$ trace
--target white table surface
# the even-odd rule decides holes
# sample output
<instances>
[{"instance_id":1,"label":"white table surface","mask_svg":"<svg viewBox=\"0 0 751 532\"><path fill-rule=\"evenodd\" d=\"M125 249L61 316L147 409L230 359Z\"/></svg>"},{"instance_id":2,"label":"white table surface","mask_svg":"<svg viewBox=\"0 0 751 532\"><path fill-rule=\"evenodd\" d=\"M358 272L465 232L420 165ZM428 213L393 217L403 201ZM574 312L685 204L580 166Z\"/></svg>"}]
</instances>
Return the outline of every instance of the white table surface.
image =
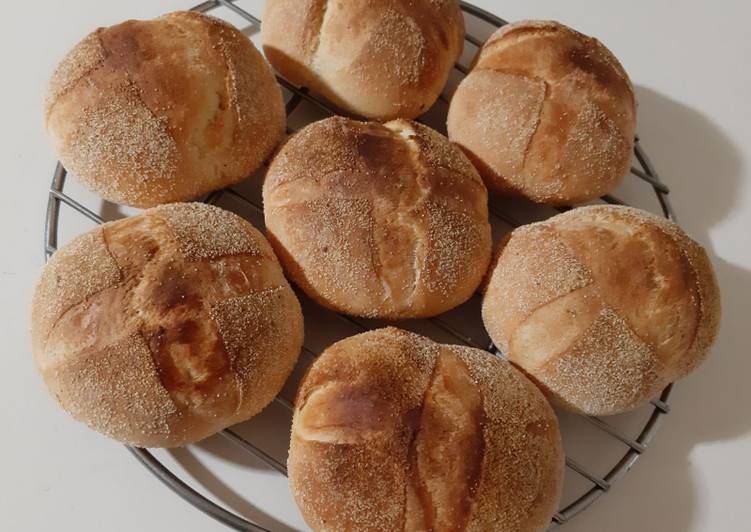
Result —
<instances>
[{"instance_id":1,"label":"white table surface","mask_svg":"<svg viewBox=\"0 0 751 532\"><path fill-rule=\"evenodd\" d=\"M709 249L719 277L724 301L721 336L707 364L676 387L672 409L654 443L633 470L604 497L562 530L593 531L724 531L751 530L748 517L751 439L751 361L747 337L751 307L751 188L749 184L751 140L749 3L742 1L703 2L658 0L651 2L476 0L477 4L509 19L554 18L602 39L622 61L636 85L640 102L638 131L664 181L672 188L671 198L685 228ZM46 194L55 160L41 128L41 103L47 79L64 52L93 28L129 18L147 18L192 4L190 0L68 1L5 2L0 42L3 113L0 124L3 191L0 212L1 255L0 268L0 465L0 531L80 530L87 531L225 530L218 524L186 504L157 482L120 446L71 421L49 398L31 360L28 335L28 302L43 261L42 234ZM238 463L223 442L211 440L207 445L177 452L174 458L224 503L275 530L304 529L281 479L249 458ZM258 14L260 1L242 0L241 5ZM254 429L260 438L268 438L262 418Z\"/></svg>"}]
</instances>

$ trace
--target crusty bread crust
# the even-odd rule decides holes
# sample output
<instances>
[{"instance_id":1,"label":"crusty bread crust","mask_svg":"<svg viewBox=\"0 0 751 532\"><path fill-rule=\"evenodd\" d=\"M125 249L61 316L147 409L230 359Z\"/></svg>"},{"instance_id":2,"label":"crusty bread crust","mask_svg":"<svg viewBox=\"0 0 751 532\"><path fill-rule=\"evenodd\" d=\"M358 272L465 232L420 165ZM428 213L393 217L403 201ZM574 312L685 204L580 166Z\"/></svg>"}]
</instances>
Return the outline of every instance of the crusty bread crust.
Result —
<instances>
[{"instance_id":1,"label":"crusty bread crust","mask_svg":"<svg viewBox=\"0 0 751 532\"><path fill-rule=\"evenodd\" d=\"M110 437L132 445L170 447L196 441L257 413L276 396L297 360L303 337L302 311L266 239L248 223L232 213L202 203L163 205L123 220L107 223L73 240L53 255L43 272L32 301L32 342L35 361L52 395L74 417Z\"/></svg>"},{"instance_id":2,"label":"crusty bread crust","mask_svg":"<svg viewBox=\"0 0 751 532\"><path fill-rule=\"evenodd\" d=\"M257 170L282 138L286 120L281 91L269 66L253 45L239 30L217 19L194 12L176 12L148 21L130 20L114 26L99 29L86 37L63 59L51 79L45 105L45 125L59 158L86 186L110 201L141 207L189 199L240 181Z\"/></svg>"},{"instance_id":3,"label":"crusty bread crust","mask_svg":"<svg viewBox=\"0 0 751 532\"><path fill-rule=\"evenodd\" d=\"M548 527L560 496L564 459L557 419L541 392L512 365L478 349L437 344L424 337L394 328L386 328L347 338L327 348L315 362L302 381L296 400L288 465L291 490L307 523L316 531L351 530L363 531L426 530L441 532L460 530L491 530L499 532L542 531Z\"/></svg>"},{"instance_id":4,"label":"crusty bread crust","mask_svg":"<svg viewBox=\"0 0 751 532\"><path fill-rule=\"evenodd\" d=\"M706 252L671 221L633 208L616 206L594 206L575 209L542 222L518 228L504 244L493 269L483 302L483 321L492 339L515 363L536 380L553 400L571 410L593 415L615 414L638 407L656 396L669 383L689 373L703 361L718 332L720 313L719 289Z\"/></svg>"},{"instance_id":5,"label":"crusty bread crust","mask_svg":"<svg viewBox=\"0 0 751 532\"><path fill-rule=\"evenodd\" d=\"M472 295L484 275L490 258L491 240L486 190L478 174L460 150L449 143L446 138L423 125L402 120L381 124L334 117L309 125L290 139L272 161L263 187L264 209L268 236L290 278L320 304L342 312L362 316L398 319L435 315L461 304Z\"/></svg>"},{"instance_id":6,"label":"crusty bread crust","mask_svg":"<svg viewBox=\"0 0 751 532\"><path fill-rule=\"evenodd\" d=\"M326 0L268 0L265 5L262 28L264 52L271 63L283 76L296 85L307 87L347 111L361 116L383 120L398 118L414 118L428 109L436 100L443 88L453 65L462 52L464 37L464 22L457 0L349 0L345 2Z\"/></svg>"},{"instance_id":7,"label":"crusty bread crust","mask_svg":"<svg viewBox=\"0 0 751 532\"><path fill-rule=\"evenodd\" d=\"M610 51L598 41L553 21L526 21L507 25L495 32L478 52L471 72L461 83L452 98L448 116L448 138L461 145L480 172L491 191L523 196L536 202L562 204L581 202L603 195L617 186L628 171L632 154L636 119L636 103L631 83L624 69Z\"/></svg>"}]
</instances>

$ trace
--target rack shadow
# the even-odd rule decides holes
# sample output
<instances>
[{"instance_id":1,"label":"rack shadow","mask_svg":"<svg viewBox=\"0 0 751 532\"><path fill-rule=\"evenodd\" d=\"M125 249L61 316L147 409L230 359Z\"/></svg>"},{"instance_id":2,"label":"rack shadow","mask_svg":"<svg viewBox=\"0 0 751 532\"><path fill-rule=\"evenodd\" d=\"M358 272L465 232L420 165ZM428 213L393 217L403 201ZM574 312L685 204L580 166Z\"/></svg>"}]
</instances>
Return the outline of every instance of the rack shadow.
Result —
<instances>
[{"instance_id":1,"label":"rack shadow","mask_svg":"<svg viewBox=\"0 0 751 532\"><path fill-rule=\"evenodd\" d=\"M705 364L693 374L676 384L671 400L672 409L657 436L633 470L613 487L611 496L605 497L575 519L574 529L582 532L650 530L679 531L691 529L695 507L699 503L690 457L697 445L739 437L751 431L751 389L747 382L751 369L751 361L745 344L746 312L751 295L751 271L730 263L717 255L711 240L711 229L721 223L735 207L743 173L739 149L718 124L702 113L648 88L635 87L640 104L638 128L642 141L662 178L672 189L671 200L681 224L694 238L705 246L715 268L721 290L723 315L719 337Z\"/></svg>"},{"instance_id":2,"label":"rack shadow","mask_svg":"<svg viewBox=\"0 0 751 532\"><path fill-rule=\"evenodd\" d=\"M208 468L187 448L176 448L169 451L173 458L196 480L208 491L218 499L228 508L240 515L257 523L265 528L275 531L286 532L297 532L297 530L276 519L271 515L254 505L224 482Z\"/></svg>"}]
</instances>

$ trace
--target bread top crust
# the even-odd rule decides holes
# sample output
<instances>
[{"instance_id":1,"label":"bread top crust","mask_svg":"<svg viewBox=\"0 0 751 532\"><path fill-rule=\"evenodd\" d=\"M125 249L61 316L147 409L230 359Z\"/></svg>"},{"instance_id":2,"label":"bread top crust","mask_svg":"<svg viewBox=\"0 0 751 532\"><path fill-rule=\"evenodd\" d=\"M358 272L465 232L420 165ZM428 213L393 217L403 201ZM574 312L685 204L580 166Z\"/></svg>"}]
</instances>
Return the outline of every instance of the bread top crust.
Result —
<instances>
[{"instance_id":1,"label":"bread top crust","mask_svg":"<svg viewBox=\"0 0 751 532\"><path fill-rule=\"evenodd\" d=\"M402 0L351 0L344 2L321 0L273 0L266 3L263 19L262 36L266 55L277 70L294 84L309 87L343 109L362 116L384 120L400 117L413 118L426 110L435 100L445 84L450 70L462 51L464 36L464 21L456 0L420 0L407 2Z\"/></svg>"},{"instance_id":2,"label":"bread top crust","mask_svg":"<svg viewBox=\"0 0 751 532\"><path fill-rule=\"evenodd\" d=\"M560 493L563 457L557 420L552 410L535 386L511 365L481 350L437 344L424 337L389 327L348 338L329 347L308 371L297 394L289 463L291 489L309 525L316 530L501 530L545 530L554 511Z\"/></svg>"},{"instance_id":3,"label":"bread top crust","mask_svg":"<svg viewBox=\"0 0 751 532\"><path fill-rule=\"evenodd\" d=\"M281 138L284 129L285 115L281 92L268 65L249 40L232 26L215 18L192 12L176 12L148 21L130 20L114 26L99 29L86 37L63 59L51 79L45 104L45 119L47 130L64 165L79 176L86 185L112 201L143 207L190 198L243 178L257 169Z\"/></svg>"},{"instance_id":4,"label":"bread top crust","mask_svg":"<svg viewBox=\"0 0 751 532\"><path fill-rule=\"evenodd\" d=\"M585 201L601 195L617 186L629 168L636 122L636 103L632 85L624 69L612 53L597 40L553 21L523 21L502 27L492 35L477 54L470 74L463 80L452 99L448 122L450 138L464 147L492 190L526 196L534 201L557 204Z\"/></svg>"},{"instance_id":5,"label":"bread top crust","mask_svg":"<svg viewBox=\"0 0 751 532\"><path fill-rule=\"evenodd\" d=\"M241 218L229 212L203 204L174 204L145 211L142 215L111 222L82 235L53 255L43 272L32 301L32 338L35 361L51 392L72 415L97 430L119 440L140 445L171 446L194 441L259 411L277 392L296 360L302 341L302 314L270 247L261 234Z\"/></svg>"},{"instance_id":6,"label":"bread top crust","mask_svg":"<svg viewBox=\"0 0 751 532\"><path fill-rule=\"evenodd\" d=\"M516 229L500 250L498 260L492 272L483 304L483 319L495 343L509 354L510 359L535 378L555 399L571 409L597 415L618 413L639 406L655 396L664 386L694 369L703 361L718 331L720 314L719 291L706 251L672 222L637 209L618 206L593 206L578 208L543 222Z\"/></svg>"},{"instance_id":7,"label":"bread top crust","mask_svg":"<svg viewBox=\"0 0 751 532\"><path fill-rule=\"evenodd\" d=\"M360 122L336 117L311 124L291 138L272 161L264 185L264 205L268 235L291 279L319 302L334 309L358 315L403 318L437 314L466 300L478 285L489 261L491 241L487 210L487 192L480 178L465 156L444 137L420 124L399 120L384 124Z\"/></svg>"}]
</instances>

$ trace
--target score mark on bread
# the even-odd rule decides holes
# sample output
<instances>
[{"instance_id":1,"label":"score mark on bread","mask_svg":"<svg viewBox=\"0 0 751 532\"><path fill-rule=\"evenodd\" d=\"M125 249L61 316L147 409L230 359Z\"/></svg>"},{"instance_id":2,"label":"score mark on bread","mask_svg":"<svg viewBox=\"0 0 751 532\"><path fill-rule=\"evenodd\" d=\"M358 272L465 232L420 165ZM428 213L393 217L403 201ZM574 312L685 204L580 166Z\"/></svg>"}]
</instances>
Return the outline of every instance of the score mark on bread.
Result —
<instances>
[{"instance_id":1,"label":"score mark on bread","mask_svg":"<svg viewBox=\"0 0 751 532\"><path fill-rule=\"evenodd\" d=\"M458 2L454 0L418 0L402 1L386 0L354 1L316 0L268 0L265 4L261 31L265 55L279 73L291 82L325 98L340 108L360 116L383 120L398 118L413 118L423 113L435 102L445 85L452 67L460 55L464 44L464 21Z\"/></svg>"},{"instance_id":2,"label":"score mark on bread","mask_svg":"<svg viewBox=\"0 0 751 532\"><path fill-rule=\"evenodd\" d=\"M35 360L50 390L66 410L95 429L121 441L142 446L175 446L201 439L225 427L251 417L272 400L292 370L302 344L302 316L299 304L287 283L268 243L250 224L232 213L202 203L160 206L136 216L102 225L59 250L49 261L36 290L32 306L32 339Z\"/></svg>"},{"instance_id":3,"label":"score mark on bread","mask_svg":"<svg viewBox=\"0 0 751 532\"><path fill-rule=\"evenodd\" d=\"M560 488L563 458L557 422L551 409L536 387L507 363L476 349L437 344L426 338L393 327L360 334L335 343L318 358L305 377L298 391L288 466L292 491L307 521L314 530L432 530L437 532L473 529L501 531L544 530L556 506Z\"/></svg>"},{"instance_id":4,"label":"score mark on bread","mask_svg":"<svg viewBox=\"0 0 751 532\"><path fill-rule=\"evenodd\" d=\"M598 41L554 21L523 21L504 26L495 32L477 53L471 71L461 82L451 100L447 121L449 138L463 148L477 168L491 191L525 197L535 202L561 204L584 202L607 193L618 185L628 170L632 154L636 115L636 103L632 85L624 69L610 51Z\"/></svg>"},{"instance_id":5,"label":"score mark on bread","mask_svg":"<svg viewBox=\"0 0 751 532\"><path fill-rule=\"evenodd\" d=\"M407 455L409 464L407 490L405 530L465 530L473 509L475 495L480 481L484 452L484 413L481 394L471 377L465 364L456 354L448 350L443 350L438 357L422 405Z\"/></svg>"},{"instance_id":6,"label":"score mark on bread","mask_svg":"<svg viewBox=\"0 0 751 532\"><path fill-rule=\"evenodd\" d=\"M631 410L655 397L666 385L694 370L704 359L719 329L719 292L711 264L704 250L672 222L632 207L598 205L574 209L545 221L520 227L512 232L490 274L483 302L483 321L493 341L542 386L549 396L570 410L591 415L609 415Z\"/></svg>"},{"instance_id":7,"label":"score mark on bread","mask_svg":"<svg viewBox=\"0 0 751 532\"><path fill-rule=\"evenodd\" d=\"M489 263L491 242L485 185L466 157L442 135L420 124L398 119L384 124L334 117L311 124L293 136L272 161L263 186L264 212L269 238L290 278L318 303L342 312L363 316L400 319L435 315L467 300L477 287Z\"/></svg>"},{"instance_id":8,"label":"score mark on bread","mask_svg":"<svg viewBox=\"0 0 751 532\"><path fill-rule=\"evenodd\" d=\"M150 20L129 20L91 33L67 54L53 74L45 103L45 125L60 161L86 186L108 200L139 207L149 207L163 203L184 200L236 183L256 171L282 138L286 119L281 90L269 66L247 37L229 23L195 12L175 12Z\"/></svg>"}]
</instances>

